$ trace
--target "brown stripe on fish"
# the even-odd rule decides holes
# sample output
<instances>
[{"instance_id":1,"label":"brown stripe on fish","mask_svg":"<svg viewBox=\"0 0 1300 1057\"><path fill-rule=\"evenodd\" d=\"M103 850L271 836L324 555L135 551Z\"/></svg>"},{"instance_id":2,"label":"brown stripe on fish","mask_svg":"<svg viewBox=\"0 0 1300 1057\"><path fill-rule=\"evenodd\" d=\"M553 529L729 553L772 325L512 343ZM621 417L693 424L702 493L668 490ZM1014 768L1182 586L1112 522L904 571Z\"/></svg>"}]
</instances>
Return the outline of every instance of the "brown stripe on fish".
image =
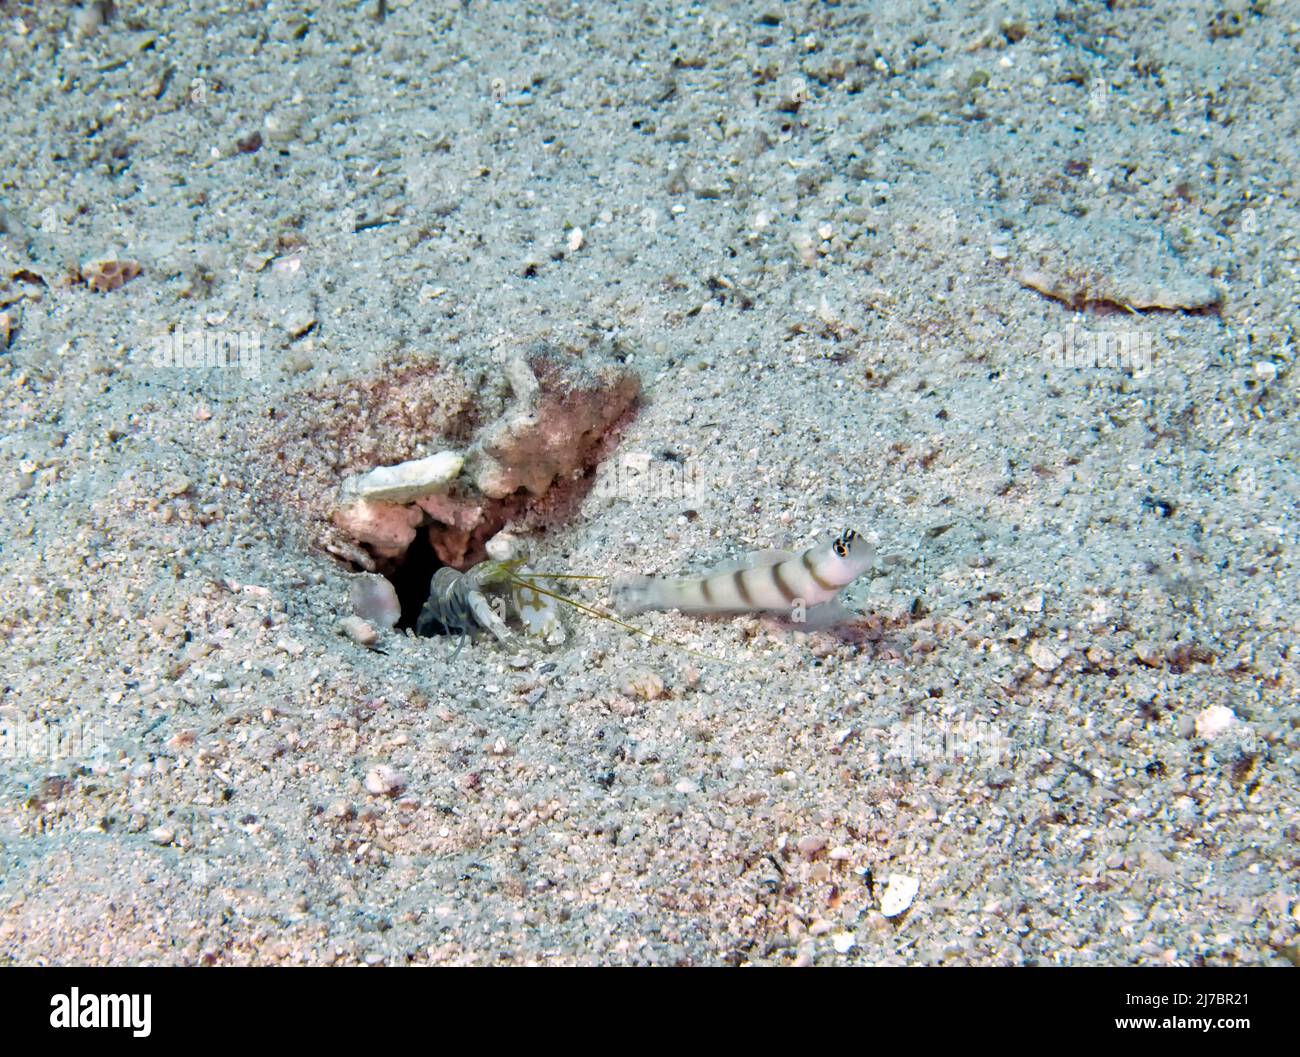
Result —
<instances>
[{"instance_id":1,"label":"brown stripe on fish","mask_svg":"<svg viewBox=\"0 0 1300 1057\"><path fill-rule=\"evenodd\" d=\"M699 598L707 603L709 599L706 582L704 581L682 581L681 586L685 595L689 600L689 604L700 604Z\"/></svg>"},{"instance_id":2,"label":"brown stripe on fish","mask_svg":"<svg viewBox=\"0 0 1300 1057\"><path fill-rule=\"evenodd\" d=\"M733 584L743 603L747 606L753 606L752 596L748 586L745 582L745 575L750 570L737 570L732 576Z\"/></svg>"},{"instance_id":3,"label":"brown stripe on fish","mask_svg":"<svg viewBox=\"0 0 1300 1057\"><path fill-rule=\"evenodd\" d=\"M787 583L782 574L782 569L787 563L783 562L770 566L773 583L787 604L792 604L799 594Z\"/></svg>"},{"instance_id":4,"label":"brown stripe on fish","mask_svg":"<svg viewBox=\"0 0 1300 1057\"><path fill-rule=\"evenodd\" d=\"M813 581L823 590L830 592L836 591L840 585L833 584L824 579L818 572L812 560L813 549L809 549L802 554L801 561L803 566Z\"/></svg>"}]
</instances>

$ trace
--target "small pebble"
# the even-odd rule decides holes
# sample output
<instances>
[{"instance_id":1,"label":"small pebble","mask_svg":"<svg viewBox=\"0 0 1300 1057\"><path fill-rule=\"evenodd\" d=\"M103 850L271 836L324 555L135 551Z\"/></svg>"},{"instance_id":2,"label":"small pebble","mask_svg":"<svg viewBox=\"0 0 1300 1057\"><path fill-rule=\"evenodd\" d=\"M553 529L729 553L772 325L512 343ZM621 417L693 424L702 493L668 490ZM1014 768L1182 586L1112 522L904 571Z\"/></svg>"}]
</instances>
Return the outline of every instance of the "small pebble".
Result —
<instances>
[{"instance_id":1,"label":"small pebble","mask_svg":"<svg viewBox=\"0 0 1300 1057\"><path fill-rule=\"evenodd\" d=\"M302 114L294 109L282 109L266 116L263 122L265 138L271 142L280 143L290 142L299 135L302 124Z\"/></svg>"},{"instance_id":2,"label":"small pebble","mask_svg":"<svg viewBox=\"0 0 1300 1057\"><path fill-rule=\"evenodd\" d=\"M78 38L87 38L93 36L101 27L103 23L103 12L98 3L89 3L74 12L72 20L75 34Z\"/></svg>"},{"instance_id":3,"label":"small pebble","mask_svg":"<svg viewBox=\"0 0 1300 1057\"><path fill-rule=\"evenodd\" d=\"M1197 715L1195 722L1195 731L1197 735L1208 740L1212 739L1223 733L1236 723L1237 718L1232 709L1221 705L1214 705L1206 708Z\"/></svg>"},{"instance_id":4,"label":"small pebble","mask_svg":"<svg viewBox=\"0 0 1300 1057\"><path fill-rule=\"evenodd\" d=\"M1134 651L1138 660L1145 665L1152 667L1158 667L1164 659L1164 651L1158 644L1143 640L1135 644Z\"/></svg>"},{"instance_id":5,"label":"small pebble","mask_svg":"<svg viewBox=\"0 0 1300 1057\"><path fill-rule=\"evenodd\" d=\"M507 561L520 556L526 556L526 549L518 535L503 529L485 543L485 549L489 558L500 561Z\"/></svg>"},{"instance_id":6,"label":"small pebble","mask_svg":"<svg viewBox=\"0 0 1300 1057\"><path fill-rule=\"evenodd\" d=\"M377 631L373 625L357 616L349 616L340 621L340 627L351 639L359 644L367 647L371 646L378 641L379 636Z\"/></svg>"},{"instance_id":7,"label":"small pebble","mask_svg":"<svg viewBox=\"0 0 1300 1057\"><path fill-rule=\"evenodd\" d=\"M340 798L331 802L326 809L325 813L327 818L339 820L349 819L355 816L355 811L351 803L344 799Z\"/></svg>"},{"instance_id":8,"label":"small pebble","mask_svg":"<svg viewBox=\"0 0 1300 1057\"><path fill-rule=\"evenodd\" d=\"M666 690L663 678L652 672L641 672L630 678L624 687L624 692L631 696L637 697L647 701L659 699L665 695Z\"/></svg>"},{"instance_id":9,"label":"small pebble","mask_svg":"<svg viewBox=\"0 0 1300 1057\"><path fill-rule=\"evenodd\" d=\"M816 835L807 835L800 838L796 845L799 855L806 860L810 861L826 848L828 842L825 837Z\"/></svg>"},{"instance_id":10,"label":"small pebble","mask_svg":"<svg viewBox=\"0 0 1300 1057\"><path fill-rule=\"evenodd\" d=\"M1034 665L1039 669L1046 672L1054 671L1062 664L1062 657L1051 647L1039 641L1032 641L1027 650L1029 658Z\"/></svg>"},{"instance_id":11,"label":"small pebble","mask_svg":"<svg viewBox=\"0 0 1300 1057\"><path fill-rule=\"evenodd\" d=\"M388 765L379 765L369 771L365 780L365 789L371 794L377 796L393 796L406 787L406 779L400 772Z\"/></svg>"}]
</instances>

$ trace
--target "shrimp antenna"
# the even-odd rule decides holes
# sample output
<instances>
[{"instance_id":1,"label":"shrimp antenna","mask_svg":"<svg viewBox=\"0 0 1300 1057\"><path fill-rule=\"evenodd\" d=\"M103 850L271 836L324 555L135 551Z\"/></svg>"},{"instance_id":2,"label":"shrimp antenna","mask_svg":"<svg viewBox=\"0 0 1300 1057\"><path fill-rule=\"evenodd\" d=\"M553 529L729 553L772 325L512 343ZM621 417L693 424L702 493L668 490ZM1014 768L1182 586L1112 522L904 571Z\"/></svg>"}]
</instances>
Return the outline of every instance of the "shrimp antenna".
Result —
<instances>
[{"instance_id":1,"label":"shrimp antenna","mask_svg":"<svg viewBox=\"0 0 1300 1057\"><path fill-rule=\"evenodd\" d=\"M532 582L529 578L536 575L561 578L608 580L605 576L588 576L564 574L537 574L530 572L524 577L512 572L510 576L510 581L535 591L544 596L571 606L592 616L609 621L627 630L644 637L655 644L679 650L697 658L730 666L734 662L695 651L676 642L662 638L647 630L627 622L591 606L586 605L557 592L549 590Z\"/></svg>"}]
</instances>

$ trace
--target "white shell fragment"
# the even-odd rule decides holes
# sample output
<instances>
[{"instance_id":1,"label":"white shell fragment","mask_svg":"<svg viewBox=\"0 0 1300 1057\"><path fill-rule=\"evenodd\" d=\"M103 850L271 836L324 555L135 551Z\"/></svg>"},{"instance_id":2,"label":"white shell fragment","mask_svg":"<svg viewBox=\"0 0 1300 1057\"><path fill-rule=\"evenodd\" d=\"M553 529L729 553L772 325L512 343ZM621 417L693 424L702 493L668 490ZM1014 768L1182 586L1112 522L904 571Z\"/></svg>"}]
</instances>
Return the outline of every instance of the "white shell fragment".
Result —
<instances>
[{"instance_id":1,"label":"white shell fragment","mask_svg":"<svg viewBox=\"0 0 1300 1057\"><path fill-rule=\"evenodd\" d=\"M401 615L401 606L394 586L386 577L376 574L361 574L353 580L350 590L350 602L354 615L364 621L383 627L390 628L396 625Z\"/></svg>"},{"instance_id":2,"label":"white shell fragment","mask_svg":"<svg viewBox=\"0 0 1300 1057\"><path fill-rule=\"evenodd\" d=\"M900 915L910 907L919 890L919 879L907 875L895 874L890 877L881 900L881 912L887 919Z\"/></svg>"},{"instance_id":3,"label":"white shell fragment","mask_svg":"<svg viewBox=\"0 0 1300 1057\"><path fill-rule=\"evenodd\" d=\"M464 462L463 456L454 451L443 451L429 457L386 467L379 467L344 483L344 495L371 501L405 503L433 494L444 493L459 474Z\"/></svg>"},{"instance_id":4,"label":"white shell fragment","mask_svg":"<svg viewBox=\"0 0 1300 1057\"><path fill-rule=\"evenodd\" d=\"M1108 303L1133 309L1196 310L1217 304L1221 296L1212 282L1184 265L1160 227L1119 218L1057 216L1041 217L1031 233L1021 240L1012 272L1021 284L1077 309L1093 303Z\"/></svg>"},{"instance_id":5,"label":"white shell fragment","mask_svg":"<svg viewBox=\"0 0 1300 1057\"><path fill-rule=\"evenodd\" d=\"M1197 715L1195 722L1195 731L1198 736L1207 740L1212 739L1223 733L1235 724L1237 718L1232 709L1221 705L1214 705L1206 708Z\"/></svg>"}]
</instances>

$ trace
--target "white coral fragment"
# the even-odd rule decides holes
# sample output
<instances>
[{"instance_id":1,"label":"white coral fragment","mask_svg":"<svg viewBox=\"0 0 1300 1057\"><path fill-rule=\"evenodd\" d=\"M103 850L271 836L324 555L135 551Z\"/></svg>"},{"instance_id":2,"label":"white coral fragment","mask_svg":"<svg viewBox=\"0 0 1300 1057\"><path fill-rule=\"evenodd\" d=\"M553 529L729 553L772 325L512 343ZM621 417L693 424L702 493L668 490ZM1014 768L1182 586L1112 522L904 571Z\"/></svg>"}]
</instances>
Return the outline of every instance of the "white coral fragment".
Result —
<instances>
[{"instance_id":1,"label":"white coral fragment","mask_svg":"<svg viewBox=\"0 0 1300 1057\"><path fill-rule=\"evenodd\" d=\"M445 493L459 474L464 463L464 457L455 451L443 451L429 457L374 469L365 474L349 479L344 485L344 495L371 501L405 503L432 495Z\"/></svg>"}]
</instances>

